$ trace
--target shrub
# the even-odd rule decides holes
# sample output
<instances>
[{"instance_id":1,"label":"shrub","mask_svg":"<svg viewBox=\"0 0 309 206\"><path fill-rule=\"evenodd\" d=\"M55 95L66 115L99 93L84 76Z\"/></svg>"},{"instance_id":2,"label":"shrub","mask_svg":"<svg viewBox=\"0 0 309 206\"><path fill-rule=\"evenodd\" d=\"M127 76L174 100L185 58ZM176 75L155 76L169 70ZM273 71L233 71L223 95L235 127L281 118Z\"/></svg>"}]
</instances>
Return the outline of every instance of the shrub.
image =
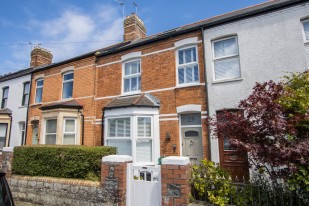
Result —
<instances>
[{"instance_id":1,"label":"shrub","mask_svg":"<svg viewBox=\"0 0 309 206\"><path fill-rule=\"evenodd\" d=\"M102 156L116 154L116 148L112 147L102 147L74 146L63 146L55 145L51 146L45 145L38 145L36 146L22 146L14 148L14 153L12 167L13 174L33 176L46 176L66 178L86 179L95 180L100 179L101 163Z\"/></svg>"}]
</instances>

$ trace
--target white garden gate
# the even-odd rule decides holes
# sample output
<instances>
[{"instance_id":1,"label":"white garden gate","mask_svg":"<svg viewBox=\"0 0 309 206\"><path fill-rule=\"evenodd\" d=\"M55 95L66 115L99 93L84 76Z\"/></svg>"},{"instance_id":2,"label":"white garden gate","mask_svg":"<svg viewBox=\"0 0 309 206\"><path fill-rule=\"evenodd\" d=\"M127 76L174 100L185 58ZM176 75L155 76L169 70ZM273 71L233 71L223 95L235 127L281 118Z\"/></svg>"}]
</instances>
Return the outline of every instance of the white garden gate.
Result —
<instances>
[{"instance_id":1,"label":"white garden gate","mask_svg":"<svg viewBox=\"0 0 309 206\"><path fill-rule=\"evenodd\" d=\"M133 163L128 164L127 171L127 206L161 206L161 170L160 166L134 166Z\"/></svg>"}]
</instances>

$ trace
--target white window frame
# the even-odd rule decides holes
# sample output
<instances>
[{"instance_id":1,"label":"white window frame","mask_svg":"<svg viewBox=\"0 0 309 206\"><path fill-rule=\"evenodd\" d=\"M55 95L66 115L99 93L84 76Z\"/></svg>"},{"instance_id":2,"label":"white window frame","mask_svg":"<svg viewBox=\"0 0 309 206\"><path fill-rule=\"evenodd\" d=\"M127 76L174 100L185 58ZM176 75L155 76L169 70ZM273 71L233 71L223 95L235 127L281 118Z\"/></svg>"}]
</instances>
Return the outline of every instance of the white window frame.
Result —
<instances>
[{"instance_id":1,"label":"white window frame","mask_svg":"<svg viewBox=\"0 0 309 206\"><path fill-rule=\"evenodd\" d=\"M305 19L301 21L302 30L303 38L305 45L308 45L309 43L309 38L307 41L306 37L304 25L305 22L309 22L309 18L307 19Z\"/></svg>"},{"instance_id":2,"label":"white window frame","mask_svg":"<svg viewBox=\"0 0 309 206\"><path fill-rule=\"evenodd\" d=\"M138 87L139 85L140 89L135 91L125 91L125 79L130 79L134 77L140 77L141 79L142 69L141 60L140 58L137 58L133 59L126 61L122 63L122 94L128 95L133 94L137 94L141 92L142 85L141 84L142 78L138 83ZM125 75L125 65L128 63L137 62L135 61L139 61L140 72L135 74L127 75Z\"/></svg>"},{"instance_id":3,"label":"white window frame","mask_svg":"<svg viewBox=\"0 0 309 206\"><path fill-rule=\"evenodd\" d=\"M217 39L212 41L212 56L213 62L212 60L213 68L213 81L216 82L226 81L230 80L234 80L241 79L241 70L240 61L239 48L238 39L237 35L234 35L226 37ZM238 58L239 70L239 77L231 78L216 79L215 70L215 62L223 60L232 59L237 57ZM217 41L218 42L226 40L231 39L233 38L235 39L235 43L237 47L237 54L225 56L217 58L215 56L215 49L214 45Z\"/></svg>"},{"instance_id":4,"label":"white window frame","mask_svg":"<svg viewBox=\"0 0 309 206\"><path fill-rule=\"evenodd\" d=\"M34 100L35 103L41 103L42 102L43 94L44 79L42 78L38 79L37 78L35 85L36 83L36 86ZM39 89L42 88L42 92L41 101L39 102L36 101L37 93L37 89ZM43 81L43 85L41 86L37 86L37 84L39 81Z\"/></svg>"},{"instance_id":5,"label":"white window frame","mask_svg":"<svg viewBox=\"0 0 309 206\"><path fill-rule=\"evenodd\" d=\"M9 91L9 89L10 91L9 86L6 86L2 88L2 94L1 105L1 109L3 109L7 108L8 101ZM8 92L8 93L6 98L5 98L4 97L5 91L7 88ZM3 100L5 99L5 102L6 100L6 105L3 105Z\"/></svg>"},{"instance_id":6,"label":"white window frame","mask_svg":"<svg viewBox=\"0 0 309 206\"><path fill-rule=\"evenodd\" d=\"M74 78L75 74L74 76L74 71L69 71L62 74L62 88L61 99L69 99L73 98L73 94L74 90L73 92L74 86ZM63 96L64 92L63 94L64 90L64 84L69 82L73 82L72 87L72 97L70 97L64 98ZM69 74L73 73L73 79L68 80L64 80L64 76Z\"/></svg>"},{"instance_id":7,"label":"white window frame","mask_svg":"<svg viewBox=\"0 0 309 206\"><path fill-rule=\"evenodd\" d=\"M108 140L130 140L131 142L131 155L133 159L134 162L136 162L136 148L137 140L139 139L152 140L152 161L150 162L138 162L135 164L140 165L153 165L156 163L155 156L155 151L154 132L154 123L153 116L151 115L135 115L131 116L126 115L122 116L108 117L103 121L106 121L105 129L105 136L104 145L107 145ZM109 137L109 120L114 119L121 119L124 118L130 118L130 137ZM138 117L150 117L151 119L151 137L138 137Z\"/></svg>"},{"instance_id":8,"label":"white window frame","mask_svg":"<svg viewBox=\"0 0 309 206\"><path fill-rule=\"evenodd\" d=\"M77 119L75 118L69 117L65 117L63 120L63 126L62 141L62 145L64 145L64 138L65 134L71 135L74 134L74 140L75 138L74 145L78 144L77 143L77 137L76 139L77 135L76 136L77 128ZM74 120L74 132L65 132L65 127L67 119L68 120Z\"/></svg>"},{"instance_id":9,"label":"white window frame","mask_svg":"<svg viewBox=\"0 0 309 206\"><path fill-rule=\"evenodd\" d=\"M180 48L176 50L176 80L177 86L186 86L195 85L199 84L200 80L200 70L199 65L198 52L198 48L196 44L195 45L191 45L183 47ZM198 69L198 79L199 80L188 83L185 82L180 84L179 81L179 76L178 71L180 67L190 66L191 65L197 65ZM187 49L191 49L189 48L195 48L196 54L196 62L185 63L180 65L179 62L179 51ZM193 76L192 76L194 79L194 68L193 71Z\"/></svg>"},{"instance_id":10,"label":"white window frame","mask_svg":"<svg viewBox=\"0 0 309 206\"><path fill-rule=\"evenodd\" d=\"M31 87L30 82L31 81L27 81L23 83L23 88L22 99L21 106L28 106L30 95L30 88L31 90L30 85ZM27 94L26 92L26 85L29 84L29 90ZM25 101L25 96L28 96L28 100L27 102L23 102Z\"/></svg>"},{"instance_id":11,"label":"white window frame","mask_svg":"<svg viewBox=\"0 0 309 206\"><path fill-rule=\"evenodd\" d=\"M21 144L22 146L24 142L25 144L25 136L26 126L25 122L19 122L20 132L21 140Z\"/></svg>"},{"instance_id":12,"label":"white window frame","mask_svg":"<svg viewBox=\"0 0 309 206\"><path fill-rule=\"evenodd\" d=\"M58 118L56 117L49 117L51 118L46 118L44 122L45 123L44 128L44 133L43 144L46 144L46 135L49 134L49 135L54 134L56 135L56 141L55 145L57 144L57 140L58 124ZM47 133L47 121L50 120L56 120L56 133Z\"/></svg>"}]
</instances>

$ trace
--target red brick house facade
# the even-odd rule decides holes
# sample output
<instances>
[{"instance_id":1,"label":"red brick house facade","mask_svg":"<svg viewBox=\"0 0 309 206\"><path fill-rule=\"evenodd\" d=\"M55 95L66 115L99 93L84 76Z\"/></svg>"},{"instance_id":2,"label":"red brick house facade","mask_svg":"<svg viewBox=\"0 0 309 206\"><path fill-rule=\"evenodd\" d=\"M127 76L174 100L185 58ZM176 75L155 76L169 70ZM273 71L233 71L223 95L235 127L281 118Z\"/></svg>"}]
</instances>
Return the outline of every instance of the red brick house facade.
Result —
<instances>
[{"instance_id":1,"label":"red brick house facade","mask_svg":"<svg viewBox=\"0 0 309 206\"><path fill-rule=\"evenodd\" d=\"M206 118L207 113L206 102L205 75L202 38L202 32L198 29L180 33L175 32L170 35L166 33L155 36L145 37L146 30L141 20L134 14L125 19L124 27L125 33L124 42L110 47L61 62L35 68L32 75L31 94L28 115L28 128L26 144L67 144L90 145L108 145L117 147L119 154L127 154L133 156L133 161L148 164L157 164L160 156L190 156L193 162L202 158L209 158Z\"/></svg>"}]
</instances>

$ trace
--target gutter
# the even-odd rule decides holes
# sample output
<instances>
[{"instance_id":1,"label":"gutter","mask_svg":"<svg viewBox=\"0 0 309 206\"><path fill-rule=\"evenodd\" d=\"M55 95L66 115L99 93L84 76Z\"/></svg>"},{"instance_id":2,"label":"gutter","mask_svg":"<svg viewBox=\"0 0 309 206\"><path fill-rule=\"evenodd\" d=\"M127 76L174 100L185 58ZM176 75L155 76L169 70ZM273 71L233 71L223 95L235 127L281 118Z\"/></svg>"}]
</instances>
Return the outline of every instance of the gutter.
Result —
<instances>
[{"instance_id":1,"label":"gutter","mask_svg":"<svg viewBox=\"0 0 309 206\"><path fill-rule=\"evenodd\" d=\"M81 113L82 119L82 145L84 145L84 115L85 114Z\"/></svg>"},{"instance_id":2,"label":"gutter","mask_svg":"<svg viewBox=\"0 0 309 206\"><path fill-rule=\"evenodd\" d=\"M204 73L205 83L206 101L206 105L207 115L209 118L210 113L209 112L209 104L208 87L207 77L206 66L206 57L204 33L204 31L202 27L199 29L201 30L202 38L202 43L203 59ZM210 126L208 121L209 119L207 121L207 129L208 147L208 156L209 160L212 160L211 149L211 141L210 130Z\"/></svg>"},{"instance_id":3,"label":"gutter","mask_svg":"<svg viewBox=\"0 0 309 206\"><path fill-rule=\"evenodd\" d=\"M32 74L34 73L31 73L30 76L30 82L29 95L27 107L26 119L25 124L26 124L25 127L25 137L23 137L22 141L22 145L26 145L26 141L28 132L28 117L29 111L30 99L31 95L32 81Z\"/></svg>"}]
</instances>

